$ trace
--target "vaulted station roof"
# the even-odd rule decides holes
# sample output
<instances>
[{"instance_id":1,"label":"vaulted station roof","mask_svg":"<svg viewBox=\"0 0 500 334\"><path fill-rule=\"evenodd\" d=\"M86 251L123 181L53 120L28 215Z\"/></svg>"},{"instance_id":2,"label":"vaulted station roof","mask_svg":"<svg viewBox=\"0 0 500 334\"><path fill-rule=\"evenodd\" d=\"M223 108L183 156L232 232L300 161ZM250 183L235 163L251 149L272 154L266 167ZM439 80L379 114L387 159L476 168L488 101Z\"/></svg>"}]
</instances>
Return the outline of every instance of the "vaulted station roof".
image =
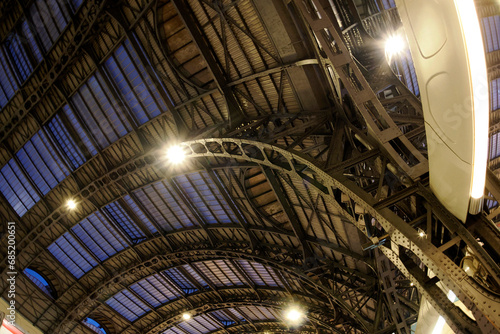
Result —
<instances>
[{"instance_id":1,"label":"vaulted station roof","mask_svg":"<svg viewBox=\"0 0 500 334\"><path fill-rule=\"evenodd\" d=\"M1 4L0 117L0 212L3 221L16 222L17 305L19 312L45 333L166 333L405 333L416 320L422 294L444 309L451 305L422 269L432 267L426 260L439 248L439 260L455 270L465 256L466 238L426 189L426 147L418 85L409 52L401 55L397 64L388 65L380 42L387 33L399 29L399 17L392 1L145 0L38 0L30 1L6 1ZM403 250L399 259L409 270L398 269L387 259L391 234L404 226L417 234L428 218L429 245ZM468 330L487 318L475 312L478 323L449 311L446 319ZM498 257L493 249L483 284L495 291L499 284L492 262ZM184 163L174 164L166 158L167 148L179 144L186 156ZM304 315L297 324L289 319L289 308L298 307ZM325 20L318 8L319 2L328 11L330 26L310 23ZM489 247L493 243L483 235L498 233L479 229L475 235ZM6 225L1 240L3 250L8 242ZM4 276L10 270L5 261L0 264ZM3 297L7 298L7 282L1 282ZM489 10L497 10L497 5L483 4ZM478 247L473 237L466 245Z\"/></svg>"}]
</instances>

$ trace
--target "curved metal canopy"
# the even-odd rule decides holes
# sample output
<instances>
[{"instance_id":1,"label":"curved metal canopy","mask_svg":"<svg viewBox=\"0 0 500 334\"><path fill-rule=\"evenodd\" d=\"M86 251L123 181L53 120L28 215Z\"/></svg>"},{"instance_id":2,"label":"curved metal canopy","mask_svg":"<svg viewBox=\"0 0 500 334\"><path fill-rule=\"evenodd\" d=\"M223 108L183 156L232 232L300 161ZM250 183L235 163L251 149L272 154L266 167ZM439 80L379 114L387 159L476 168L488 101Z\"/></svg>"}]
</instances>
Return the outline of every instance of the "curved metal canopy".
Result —
<instances>
[{"instance_id":1,"label":"curved metal canopy","mask_svg":"<svg viewBox=\"0 0 500 334\"><path fill-rule=\"evenodd\" d=\"M416 319L421 296L426 296L456 330L475 333L498 325L498 315L483 305L499 304L498 231L486 223L465 227L443 209L426 187L425 132L410 56L392 69L404 73L400 82L386 63L375 41L398 24L398 13L388 2L227 0L156 0L89 1L35 0L0 4L1 125L0 136L0 212L3 220L17 223L17 302L22 314L46 333L163 333L167 334L248 333L403 333ZM453 307L437 284L439 279L473 310L475 320ZM486 274L472 279L459 265L471 251ZM187 155L185 164L173 166L164 157L166 147L179 143ZM306 315L298 327L285 318L288 306L300 306ZM431 280L422 268L431 269L437 278ZM4 260L0 266L3 276L10 270ZM76 210L67 208L68 198L76 202ZM9 242L3 226L2 249ZM7 284L0 284L6 299ZM417 235L423 228L427 238ZM186 311L192 319L181 318Z\"/></svg>"}]
</instances>

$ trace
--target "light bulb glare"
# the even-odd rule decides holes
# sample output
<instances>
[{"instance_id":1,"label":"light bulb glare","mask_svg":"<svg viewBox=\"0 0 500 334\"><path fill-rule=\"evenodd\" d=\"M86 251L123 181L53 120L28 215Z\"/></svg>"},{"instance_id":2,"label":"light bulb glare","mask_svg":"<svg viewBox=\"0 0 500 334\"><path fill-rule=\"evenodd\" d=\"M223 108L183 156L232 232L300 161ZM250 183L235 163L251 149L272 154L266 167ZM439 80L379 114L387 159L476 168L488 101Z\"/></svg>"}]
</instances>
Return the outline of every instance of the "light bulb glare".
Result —
<instances>
[{"instance_id":1,"label":"light bulb glare","mask_svg":"<svg viewBox=\"0 0 500 334\"><path fill-rule=\"evenodd\" d=\"M391 61L393 57L402 52L405 48L405 43L401 35L392 35L386 40L385 45L385 52L389 62Z\"/></svg>"},{"instance_id":2,"label":"light bulb glare","mask_svg":"<svg viewBox=\"0 0 500 334\"><path fill-rule=\"evenodd\" d=\"M292 323L297 323L301 320L304 315L303 314L299 309L295 308L292 308L288 309L285 316L287 320L288 320Z\"/></svg>"},{"instance_id":3,"label":"light bulb glare","mask_svg":"<svg viewBox=\"0 0 500 334\"><path fill-rule=\"evenodd\" d=\"M73 210L75 209L77 205L75 201L71 199L67 201L66 206L69 208L67 209Z\"/></svg>"},{"instance_id":4,"label":"light bulb glare","mask_svg":"<svg viewBox=\"0 0 500 334\"><path fill-rule=\"evenodd\" d=\"M188 313L183 313L182 316L184 320L189 320L191 319L191 315Z\"/></svg>"},{"instance_id":5,"label":"light bulb glare","mask_svg":"<svg viewBox=\"0 0 500 334\"><path fill-rule=\"evenodd\" d=\"M167 149L167 158L171 164L178 164L182 163L185 159L186 154L185 153L184 149L180 146L178 144Z\"/></svg>"}]
</instances>

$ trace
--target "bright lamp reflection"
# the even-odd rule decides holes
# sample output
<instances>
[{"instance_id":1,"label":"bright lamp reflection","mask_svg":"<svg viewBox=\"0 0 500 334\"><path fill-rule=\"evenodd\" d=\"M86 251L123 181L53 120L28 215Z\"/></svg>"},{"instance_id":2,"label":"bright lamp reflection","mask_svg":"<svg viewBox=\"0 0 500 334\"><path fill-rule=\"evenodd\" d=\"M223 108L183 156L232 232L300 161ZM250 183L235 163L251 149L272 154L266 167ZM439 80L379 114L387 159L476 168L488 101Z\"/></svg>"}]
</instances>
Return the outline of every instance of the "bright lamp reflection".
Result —
<instances>
[{"instance_id":1,"label":"bright lamp reflection","mask_svg":"<svg viewBox=\"0 0 500 334\"><path fill-rule=\"evenodd\" d=\"M389 62L393 59L392 58L403 51L405 47L405 42L401 35L391 35L386 41L385 46L385 50L386 56Z\"/></svg>"},{"instance_id":2,"label":"bright lamp reflection","mask_svg":"<svg viewBox=\"0 0 500 334\"><path fill-rule=\"evenodd\" d=\"M191 319L191 315L188 313L183 313L182 316L185 321L186 319L186 321Z\"/></svg>"},{"instance_id":3,"label":"bright lamp reflection","mask_svg":"<svg viewBox=\"0 0 500 334\"><path fill-rule=\"evenodd\" d=\"M302 320L304 316L304 313L297 307L293 306L288 309L287 309L285 313L285 317L292 325L299 324Z\"/></svg>"},{"instance_id":4,"label":"bright lamp reflection","mask_svg":"<svg viewBox=\"0 0 500 334\"><path fill-rule=\"evenodd\" d=\"M71 199L66 202L66 207L67 205L68 209L73 210L75 209L77 205L75 201Z\"/></svg>"},{"instance_id":5,"label":"bright lamp reflection","mask_svg":"<svg viewBox=\"0 0 500 334\"><path fill-rule=\"evenodd\" d=\"M488 86L487 71L482 38L479 22L473 0L455 0L455 4L461 21L463 33L465 38L469 64L470 77L472 82L473 100L474 143L473 172L471 195L472 198L477 199L481 198L484 192L488 153L489 112L489 97L483 92L488 90Z\"/></svg>"},{"instance_id":6,"label":"bright lamp reflection","mask_svg":"<svg viewBox=\"0 0 500 334\"><path fill-rule=\"evenodd\" d=\"M174 164L178 164L182 163L185 159L186 154L185 153L184 149L180 146L178 145L174 145L176 146L172 146L167 149L167 158L170 163Z\"/></svg>"}]
</instances>

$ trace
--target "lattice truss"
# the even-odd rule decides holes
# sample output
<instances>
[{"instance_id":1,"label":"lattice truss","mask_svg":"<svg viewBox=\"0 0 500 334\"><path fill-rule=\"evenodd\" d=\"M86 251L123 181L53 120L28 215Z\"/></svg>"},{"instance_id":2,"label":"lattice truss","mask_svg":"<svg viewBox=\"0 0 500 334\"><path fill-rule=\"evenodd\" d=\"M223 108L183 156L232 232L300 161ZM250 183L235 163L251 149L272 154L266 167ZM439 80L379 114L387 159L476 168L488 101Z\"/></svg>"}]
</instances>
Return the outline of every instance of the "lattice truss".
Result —
<instances>
[{"instance_id":1,"label":"lattice truss","mask_svg":"<svg viewBox=\"0 0 500 334\"><path fill-rule=\"evenodd\" d=\"M428 190L425 132L417 82L409 51L389 66L380 43L386 35L401 28L394 1L142 0L0 1L0 89L0 212L3 222L17 222L17 305L21 313L46 333L352 333L408 333L416 320L421 297L427 298L457 332L492 332L500 325L497 294L500 282L498 231L483 214L464 225L449 214ZM496 64L499 33L496 29L498 6L482 0L478 5L484 24L490 66ZM165 158L165 147L179 142L189 158L180 166L169 165ZM496 218L498 180L489 173L487 218ZM472 310L474 320L452 305L437 283L443 282ZM303 323L295 328L285 318L285 311L290 304L300 304L307 313ZM463 260L473 256L481 272L472 278L462 269ZM7 226L2 226L1 255L6 258ZM65 206L70 197L78 204L74 211ZM1 279L0 288L6 299L7 282ZM3 276L8 272L6 261L0 262ZM182 319L184 311L193 315L189 322Z\"/></svg>"}]
</instances>

